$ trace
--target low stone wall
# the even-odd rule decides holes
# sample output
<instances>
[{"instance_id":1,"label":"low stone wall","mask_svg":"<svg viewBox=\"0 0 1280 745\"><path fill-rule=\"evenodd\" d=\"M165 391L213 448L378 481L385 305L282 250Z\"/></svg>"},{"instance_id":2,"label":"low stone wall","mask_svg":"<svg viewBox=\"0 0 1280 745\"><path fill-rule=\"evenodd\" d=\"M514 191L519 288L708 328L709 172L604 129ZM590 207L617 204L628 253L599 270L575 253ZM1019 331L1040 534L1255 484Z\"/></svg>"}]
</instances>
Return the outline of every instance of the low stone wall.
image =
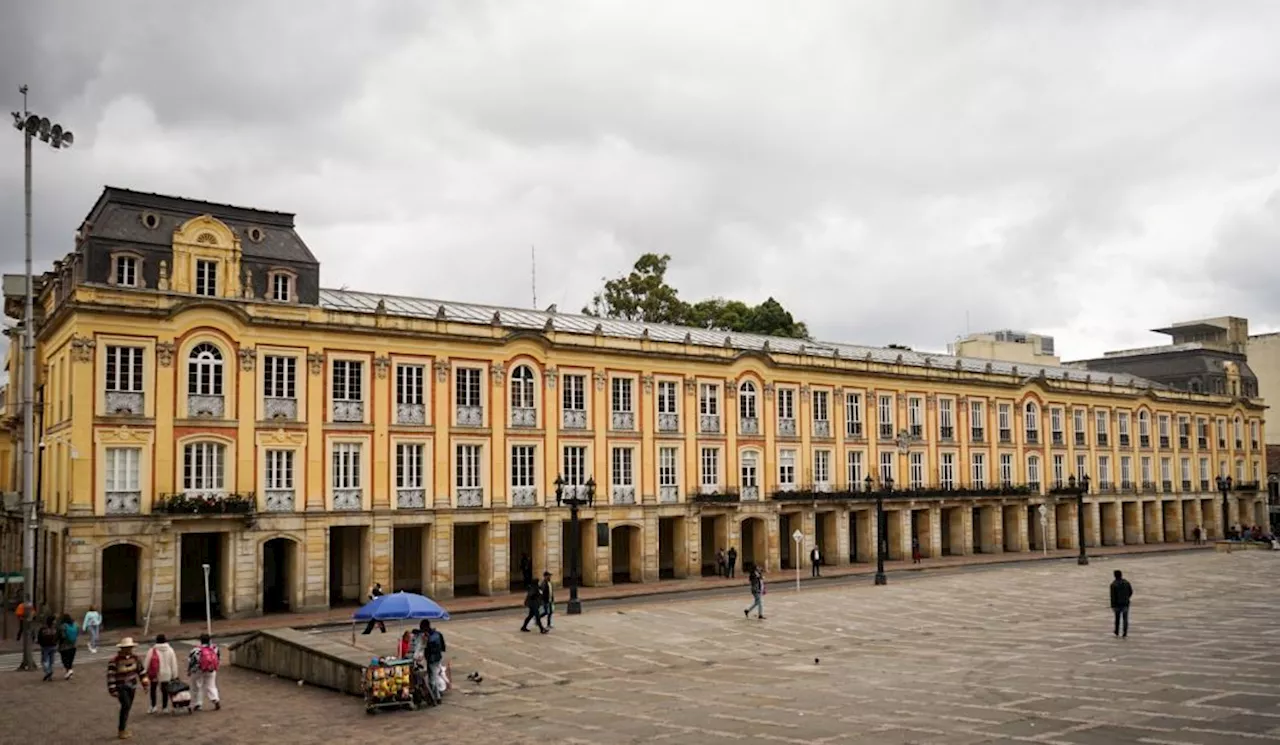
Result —
<instances>
[{"instance_id":1,"label":"low stone wall","mask_svg":"<svg viewBox=\"0 0 1280 745\"><path fill-rule=\"evenodd\" d=\"M361 687L364 668L368 665L371 655L350 645L314 634L285 628L259 631L229 647L231 664L241 667L358 696L363 695Z\"/></svg>"},{"instance_id":2,"label":"low stone wall","mask_svg":"<svg viewBox=\"0 0 1280 745\"><path fill-rule=\"evenodd\" d=\"M1215 545L1215 551L1220 552L1230 553L1234 551L1251 550L1272 550L1271 543L1250 541L1217 541Z\"/></svg>"}]
</instances>

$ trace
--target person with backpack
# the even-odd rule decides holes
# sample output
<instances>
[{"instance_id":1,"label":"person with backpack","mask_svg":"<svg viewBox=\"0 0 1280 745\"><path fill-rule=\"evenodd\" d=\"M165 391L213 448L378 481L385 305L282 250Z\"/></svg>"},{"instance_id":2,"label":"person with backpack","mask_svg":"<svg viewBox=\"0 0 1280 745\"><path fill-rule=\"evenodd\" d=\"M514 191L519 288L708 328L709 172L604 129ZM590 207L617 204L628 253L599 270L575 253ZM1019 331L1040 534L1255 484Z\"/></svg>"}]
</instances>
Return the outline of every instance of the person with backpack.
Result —
<instances>
[{"instance_id":1,"label":"person with backpack","mask_svg":"<svg viewBox=\"0 0 1280 745\"><path fill-rule=\"evenodd\" d=\"M63 614L58 629L58 650L65 672L64 679L72 679L74 672L74 662L77 650L78 628L69 614Z\"/></svg>"},{"instance_id":2,"label":"person with backpack","mask_svg":"<svg viewBox=\"0 0 1280 745\"><path fill-rule=\"evenodd\" d=\"M157 710L170 711L169 692L168 683L179 678L179 665L176 654L167 640L165 634L159 634L144 658L144 667L151 682L149 714L154 714ZM160 706L156 705L158 693L160 698Z\"/></svg>"},{"instance_id":3,"label":"person with backpack","mask_svg":"<svg viewBox=\"0 0 1280 745\"><path fill-rule=\"evenodd\" d=\"M531 584L526 587L526 596L524 604L528 612L520 629L523 632L529 632L528 623L533 620L541 633L548 633L541 620L542 606L542 595L538 585Z\"/></svg>"},{"instance_id":4,"label":"person with backpack","mask_svg":"<svg viewBox=\"0 0 1280 745\"><path fill-rule=\"evenodd\" d=\"M541 600L543 604L543 614L546 619L546 629L552 629L552 618L554 610L554 589L550 572L544 571L543 577L540 587Z\"/></svg>"},{"instance_id":5,"label":"person with backpack","mask_svg":"<svg viewBox=\"0 0 1280 745\"><path fill-rule=\"evenodd\" d=\"M435 704L440 703L444 690L441 680L440 670L447 647L443 634L432 627L429 621L425 620L422 623L422 634L425 640L425 653L428 671L428 685Z\"/></svg>"},{"instance_id":6,"label":"person with backpack","mask_svg":"<svg viewBox=\"0 0 1280 745\"><path fill-rule=\"evenodd\" d=\"M758 619L764 620L763 611L763 604L762 597L765 592L765 586L761 568L757 564L752 570L750 574L750 589L753 599L753 604L744 610L744 617L748 617L752 609L756 610Z\"/></svg>"},{"instance_id":7,"label":"person with backpack","mask_svg":"<svg viewBox=\"0 0 1280 745\"><path fill-rule=\"evenodd\" d=\"M220 698L216 683L217 673L220 666L220 652L217 646L212 643L210 635L206 633L200 636L200 645L192 649L188 659L188 673L195 691L195 708L196 712L202 709L205 696L209 697L216 710L220 710Z\"/></svg>"},{"instance_id":8,"label":"person with backpack","mask_svg":"<svg viewBox=\"0 0 1280 745\"><path fill-rule=\"evenodd\" d=\"M81 627L85 632L89 634L88 648L91 654L96 654L98 650L98 644L102 621L101 614L97 611L95 606L91 605L84 617Z\"/></svg>"},{"instance_id":9,"label":"person with backpack","mask_svg":"<svg viewBox=\"0 0 1280 745\"><path fill-rule=\"evenodd\" d=\"M44 625L37 631L36 640L41 650L41 661L44 674L43 681L51 681L53 676L55 655L58 649L59 635L55 625L56 619L52 614L45 618Z\"/></svg>"}]
</instances>

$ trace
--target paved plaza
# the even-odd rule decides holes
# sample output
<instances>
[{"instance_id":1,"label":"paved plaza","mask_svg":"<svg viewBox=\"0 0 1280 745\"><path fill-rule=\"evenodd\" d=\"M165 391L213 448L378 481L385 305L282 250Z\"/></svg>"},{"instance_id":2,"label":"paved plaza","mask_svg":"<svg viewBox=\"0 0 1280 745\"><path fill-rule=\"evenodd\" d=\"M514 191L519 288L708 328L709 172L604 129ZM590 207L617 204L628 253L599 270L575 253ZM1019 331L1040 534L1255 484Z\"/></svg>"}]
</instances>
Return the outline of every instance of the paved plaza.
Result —
<instances>
[{"instance_id":1,"label":"paved plaza","mask_svg":"<svg viewBox=\"0 0 1280 745\"><path fill-rule=\"evenodd\" d=\"M1280 742L1280 585L1276 581L1280 555L1267 552L1197 553L1095 559L1089 567L1057 562L928 573L878 588L866 583L806 586L798 595L785 576L773 576L766 599L766 620L743 619L748 596L672 599L589 609L580 617L559 616L552 635L520 634L516 615L445 623L457 687L440 710L366 715L358 699L230 668L220 674L225 710L182 718L135 715L135 741L197 743L370 741L381 736L468 743L831 743L968 745L1025 742L1087 745L1193 743L1205 745ZM42 684L36 674L0 673L0 692L6 711L0 742L103 742L113 735L115 706L103 687L104 655L98 659L81 665L76 681ZM1113 638L1106 588L1117 567L1133 580L1136 593L1130 638ZM362 643L393 644L391 633L360 638ZM485 675L478 687L463 678L474 669Z\"/></svg>"}]
</instances>

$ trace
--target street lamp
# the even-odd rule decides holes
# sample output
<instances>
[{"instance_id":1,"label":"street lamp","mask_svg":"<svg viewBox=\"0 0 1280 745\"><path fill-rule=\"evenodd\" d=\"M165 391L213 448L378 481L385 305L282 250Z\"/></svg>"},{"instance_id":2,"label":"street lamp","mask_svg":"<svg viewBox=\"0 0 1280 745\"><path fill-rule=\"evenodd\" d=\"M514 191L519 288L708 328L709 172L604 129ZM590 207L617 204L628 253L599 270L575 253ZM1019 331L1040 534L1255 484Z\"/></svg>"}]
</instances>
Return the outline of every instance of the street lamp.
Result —
<instances>
[{"instance_id":1,"label":"street lamp","mask_svg":"<svg viewBox=\"0 0 1280 745\"><path fill-rule=\"evenodd\" d=\"M583 487L574 486L572 494L565 497L564 488L566 484L562 476L558 475L554 482L557 506L569 505L570 509L571 526L570 555L569 600L566 610L569 615L581 614L582 608L578 594L579 580L579 554L581 547L579 512L581 507L593 504L595 488L594 478L590 478ZM585 496L581 493L585 488Z\"/></svg>"},{"instance_id":2,"label":"street lamp","mask_svg":"<svg viewBox=\"0 0 1280 745\"><path fill-rule=\"evenodd\" d=\"M1077 510L1077 539L1079 551L1078 560L1078 565L1085 566L1089 564L1086 550L1084 524L1084 494L1088 493L1090 481L1090 477L1086 473L1079 479L1079 488L1077 488L1077 481L1074 475L1070 476L1068 480L1068 488L1075 493Z\"/></svg>"},{"instance_id":3,"label":"street lamp","mask_svg":"<svg viewBox=\"0 0 1280 745\"><path fill-rule=\"evenodd\" d=\"M1221 539L1224 540L1228 538L1229 503L1229 494L1233 486L1233 479L1229 476L1220 476L1215 479L1217 487L1222 496L1222 507L1221 511L1222 525Z\"/></svg>"},{"instance_id":4,"label":"street lamp","mask_svg":"<svg viewBox=\"0 0 1280 745\"><path fill-rule=\"evenodd\" d=\"M891 477L886 477L881 489L876 489L877 541L876 558L877 568L873 583L877 586L887 585L887 578L884 571L884 562L886 545L885 526L883 506L884 491L892 489L893 481ZM873 477L869 474L865 478L866 490L871 491L876 487Z\"/></svg>"},{"instance_id":5,"label":"street lamp","mask_svg":"<svg viewBox=\"0 0 1280 745\"><path fill-rule=\"evenodd\" d=\"M37 137L55 149L71 146L74 141L72 133L46 118L30 112L27 108L28 86L22 85L19 90L23 97L23 112L13 112L14 126L24 135L25 279L23 363L23 597L29 608L33 600L34 568L35 564L36 498L34 487L35 456L34 451L35 346L34 283L32 265L32 143ZM23 639L23 656L18 670L34 670L36 666L33 660L30 633L24 628Z\"/></svg>"}]
</instances>

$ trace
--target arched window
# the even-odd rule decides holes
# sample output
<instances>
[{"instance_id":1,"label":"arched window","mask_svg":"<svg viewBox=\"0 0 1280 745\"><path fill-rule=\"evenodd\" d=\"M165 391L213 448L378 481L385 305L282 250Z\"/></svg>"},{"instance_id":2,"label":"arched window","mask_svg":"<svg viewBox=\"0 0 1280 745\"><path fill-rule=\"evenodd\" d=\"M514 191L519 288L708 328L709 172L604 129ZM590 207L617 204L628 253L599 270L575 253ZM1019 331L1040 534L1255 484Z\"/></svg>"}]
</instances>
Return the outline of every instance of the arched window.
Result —
<instances>
[{"instance_id":1,"label":"arched window","mask_svg":"<svg viewBox=\"0 0 1280 745\"><path fill-rule=\"evenodd\" d=\"M183 489L185 493L206 496L219 495L225 493L225 447L222 443L202 441L188 444L184 447L183 469Z\"/></svg>"},{"instance_id":2,"label":"arched window","mask_svg":"<svg viewBox=\"0 0 1280 745\"><path fill-rule=\"evenodd\" d=\"M1027 443L1034 444L1039 442L1039 409L1036 403L1032 401L1028 401L1025 405L1025 440Z\"/></svg>"},{"instance_id":3,"label":"arched window","mask_svg":"<svg viewBox=\"0 0 1280 745\"><path fill-rule=\"evenodd\" d=\"M201 343L194 347L190 353L188 365L189 382L188 395L209 396L223 396L223 357L219 349L211 343Z\"/></svg>"},{"instance_id":4,"label":"arched window","mask_svg":"<svg viewBox=\"0 0 1280 745\"><path fill-rule=\"evenodd\" d=\"M753 382L748 380L741 383L739 390L739 403L740 417L746 419L754 419L758 417L757 408L757 396L756 387Z\"/></svg>"},{"instance_id":5,"label":"arched window","mask_svg":"<svg viewBox=\"0 0 1280 745\"><path fill-rule=\"evenodd\" d=\"M535 377L533 371L526 365L520 365L514 369L511 375L511 404L514 409L531 409L535 407Z\"/></svg>"}]
</instances>

